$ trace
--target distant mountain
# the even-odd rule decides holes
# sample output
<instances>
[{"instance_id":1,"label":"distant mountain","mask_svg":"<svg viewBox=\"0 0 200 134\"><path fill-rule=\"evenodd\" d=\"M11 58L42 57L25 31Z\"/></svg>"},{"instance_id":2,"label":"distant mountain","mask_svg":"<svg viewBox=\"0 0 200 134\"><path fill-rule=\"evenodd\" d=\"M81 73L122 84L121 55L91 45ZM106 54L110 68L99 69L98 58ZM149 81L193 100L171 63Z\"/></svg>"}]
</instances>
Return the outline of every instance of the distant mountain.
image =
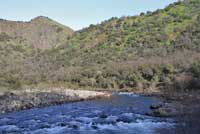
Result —
<instances>
[{"instance_id":1,"label":"distant mountain","mask_svg":"<svg viewBox=\"0 0 200 134\"><path fill-rule=\"evenodd\" d=\"M44 49L49 49L63 43L73 34L73 30L70 28L60 24L59 23L48 18L46 17L41 16L37 17L28 22L13 21L3 20L1 18L0 23L0 32L1 36L2 34L10 37L10 39L14 39L19 41L19 44L23 42L23 43L27 45L32 46L35 48Z\"/></svg>"},{"instance_id":2,"label":"distant mountain","mask_svg":"<svg viewBox=\"0 0 200 134\"><path fill-rule=\"evenodd\" d=\"M39 56L41 52L52 49L53 48L65 43L68 39L73 34L73 30L68 27L62 25L57 22L50 19L46 17L40 16L35 18L28 22L14 21L10 21L1 19L0 22L0 89L7 87L14 89L21 87L21 82L17 81L26 81L27 77L23 77L24 75L30 77L31 79L27 80L29 84L33 82L34 77L40 77L40 73L38 73L40 67L36 65L38 65L40 60ZM39 68L35 70L31 68ZM47 63L42 63L45 64Z\"/></svg>"},{"instance_id":3,"label":"distant mountain","mask_svg":"<svg viewBox=\"0 0 200 134\"><path fill-rule=\"evenodd\" d=\"M48 18L42 17L35 18L29 22L16 22L13 29L10 21L1 21L0 48L0 66L1 70L0 75L0 85L7 87L12 84L12 88L20 87L20 85L42 84L63 84L69 86L75 86L87 88L124 89L133 89L144 90L165 88L174 89L190 89L195 87L200 81L200 0L185 0L183 1L175 2L164 9L153 12L142 13L137 16L133 16L117 18L112 18L97 25L92 25L87 28L74 32L70 29L56 23Z\"/></svg>"}]
</instances>

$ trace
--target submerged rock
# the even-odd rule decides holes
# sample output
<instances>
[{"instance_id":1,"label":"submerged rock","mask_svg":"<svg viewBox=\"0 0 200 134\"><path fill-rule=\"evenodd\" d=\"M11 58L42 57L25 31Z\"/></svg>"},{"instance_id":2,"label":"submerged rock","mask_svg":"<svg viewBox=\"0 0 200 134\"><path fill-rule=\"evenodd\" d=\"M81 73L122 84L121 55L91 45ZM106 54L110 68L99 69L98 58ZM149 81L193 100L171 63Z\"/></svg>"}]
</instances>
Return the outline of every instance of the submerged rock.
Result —
<instances>
[{"instance_id":1,"label":"submerged rock","mask_svg":"<svg viewBox=\"0 0 200 134\"><path fill-rule=\"evenodd\" d=\"M99 129L98 128L96 125L92 125L91 128L95 129Z\"/></svg>"},{"instance_id":2,"label":"submerged rock","mask_svg":"<svg viewBox=\"0 0 200 134\"><path fill-rule=\"evenodd\" d=\"M173 110L169 108L159 108L153 111L153 115L157 117L169 117L173 115Z\"/></svg>"},{"instance_id":3,"label":"submerged rock","mask_svg":"<svg viewBox=\"0 0 200 134\"><path fill-rule=\"evenodd\" d=\"M102 114L98 117L101 118L107 118L108 116L104 113L100 113Z\"/></svg>"},{"instance_id":4,"label":"submerged rock","mask_svg":"<svg viewBox=\"0 0 200 134\"><path fill-rule=\"evenodd\" d=\"M121 117L120 115L116 121L118 122L131 123L134 119L135 118L125 115L121 115Z\"/></svg>"},{"instance_id":5,"label":"submerged rock","mask_svg":"<svg viewBox=\"0 0 200 134\"><path fill-rule=\"evenodd\" d=\"M162 107L164 105L160 104L152 104L150 107L150 109L157 109Z\"/></svg>"}]
</instances>

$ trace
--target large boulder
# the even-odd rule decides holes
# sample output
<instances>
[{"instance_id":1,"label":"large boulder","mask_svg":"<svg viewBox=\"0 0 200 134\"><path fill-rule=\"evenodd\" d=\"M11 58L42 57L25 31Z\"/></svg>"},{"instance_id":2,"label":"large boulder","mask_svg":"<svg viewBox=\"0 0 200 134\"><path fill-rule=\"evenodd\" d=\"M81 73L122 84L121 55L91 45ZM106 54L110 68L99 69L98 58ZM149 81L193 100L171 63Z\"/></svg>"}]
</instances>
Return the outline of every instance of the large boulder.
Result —
<instances>
[{"instance_id":1,"label":"large boulder","mask_svg":"<svg viewBox=\"0 0 200 134\"><path fill-rule=\"evenodd\" d=\"M176 115L177 113L175 108L171 106L160 104L155 104L150 106L151 112L146 113L146 115L150 116L159 117L170 117Z\"/></svg>"}]
</instances>

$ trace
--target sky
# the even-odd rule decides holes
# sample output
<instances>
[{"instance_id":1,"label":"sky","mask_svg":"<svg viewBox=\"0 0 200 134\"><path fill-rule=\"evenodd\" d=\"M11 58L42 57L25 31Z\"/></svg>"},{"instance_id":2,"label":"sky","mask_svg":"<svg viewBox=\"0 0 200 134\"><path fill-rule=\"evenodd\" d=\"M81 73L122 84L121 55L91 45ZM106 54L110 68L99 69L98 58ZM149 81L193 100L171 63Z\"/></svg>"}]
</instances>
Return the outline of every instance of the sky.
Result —
<instances>
[{"instance_id":1,"label":"sky","mask_svg":"<svg viewBox=\"0 0 200 134\"><path fill-rule=\"evenodd\" d=\"M63 24L70 27L75 30L79 30L92 24L96 24L108 19L112 17L131 16L140 14L141 12L152 11L157 9L161 9L165 7L171 3L175 2L177 0L0 0L1 4L0 5L0 18L9 20L22 21L28 21L38 16L46 16Z\"/></svg>"}]
</instances>

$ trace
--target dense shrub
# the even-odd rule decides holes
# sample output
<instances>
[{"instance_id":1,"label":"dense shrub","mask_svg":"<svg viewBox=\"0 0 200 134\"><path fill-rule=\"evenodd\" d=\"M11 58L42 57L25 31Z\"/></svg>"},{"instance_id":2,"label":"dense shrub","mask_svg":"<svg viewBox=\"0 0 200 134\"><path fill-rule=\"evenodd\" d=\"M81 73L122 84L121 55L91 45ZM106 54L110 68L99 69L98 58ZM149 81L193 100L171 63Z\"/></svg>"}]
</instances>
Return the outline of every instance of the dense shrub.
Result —
<instances>
[{"instance_id":1,"label":"dense shrub","mask_svg":"<svg viewBox=\"0 0 200 134\"><path fill-rule=\"evenodd\" d=\"M191 68L191 72L192 72L194 76L200 78L200 62L196 62L198 63L194 63Z\"/></svg>"},{"instance_id":2,"label":"dense shrub","mask_svg":"<svg viewBox=\"0 0 200 134\"><path fill-rule=\"evenodd\" d=\"M4 41L2 42L6 41L10 41L8 40L12 38L7 34L3 32L4 33L0 33L0 41Z\"/></svg>"}]
</instances>

